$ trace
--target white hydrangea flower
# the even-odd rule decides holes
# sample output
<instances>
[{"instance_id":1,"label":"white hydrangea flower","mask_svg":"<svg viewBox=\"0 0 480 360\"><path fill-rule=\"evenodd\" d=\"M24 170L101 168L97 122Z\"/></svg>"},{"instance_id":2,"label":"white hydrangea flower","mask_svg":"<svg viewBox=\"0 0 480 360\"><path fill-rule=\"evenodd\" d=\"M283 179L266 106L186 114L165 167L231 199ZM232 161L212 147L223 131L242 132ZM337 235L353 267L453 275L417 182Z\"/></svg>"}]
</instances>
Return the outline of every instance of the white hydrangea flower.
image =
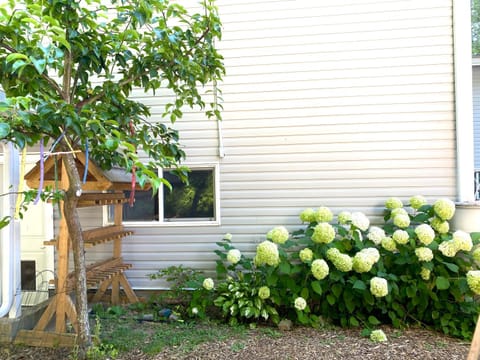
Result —
<instances>
[{"instance_id":1,"label":"white hydrangea flower","mask_svg":"<svg viewBox=\"0 0 480 360\"><path fill-rule=\"evenodd\" d=\"M316 225L312 236L312 241L316 243L329 243L333 241L335 237L335 231L334 227L330 224L326 222L323 222Z\"/></svg>"},{"instance_id":2,"label":"white hydrangea flower","mask_svg":"<svg viewBox=\"0 0 480 360\"><path fill-rule=\"evenodd\" d=\"M394 225L398 226L398 227L403 229L407 228L410 224L410 217L407 215L399 214L394 217L393 220Z\"/></svg>"},{"instance_id":3,"label":"white hydrangea flower","mask_svg":"<svg viewBox=\"0 0 480 360\"><path fill-rule=\"evenodd\" d=\"M270 296L270 291L269 287L265 286L263 286L259 288L258 295L260 298L264 300L269 298Z\"/></svg>"},{"instance_id":4,"label":"white hydrangea flower","mask_svg":"<svg viewBox=\"0 0 480 360\"><path fill-rule=\"evenodd\" d=\"M469 287L475 294L480 295L480 270L470 270L472 271L468 271L466 276L468 285Z\"/></svg>"},{"instance_id":5,"label":"white hydrangea flower","mask_svg":"<svg viewBox=\"0 0 480 360\"><path fill-rule=\"evenodd\" d=\"M473 243L469 233L459 230L458 230L453 233L453 241L457 249L463 251L471 251L473 247Z\"/></svg>"},{"instance_id":6,"label":"white hydrangea flower","mask_svg":"<svg viewBox=\"0 0 480 360\"><path fill-rule=\"evenodd\" d=\"M357 228L363 231L367 230L370 224L370 222L366 215L361 212L353 212L351 216L353 216L351 220L353 225Z\"/></svg>"},{"instance_id":7,"label":"white hydrangea flower","mask_svg":"<svg viewBox=\"0 0 480 360\"><path fill-rule=\"evenodd\" d=\"M313 275L317 280L321 280L325 278L329 273L329 269L328 265L325 260L321 259L317 259L312 262L311 267L311 271Z\"/></svg>"},{"instance_id":8,"label":"white hydrangea flower","mask_svg":"<svg viewBox=\"0 0 480 360\"><path fill-rule=\"evenodd\" d=\"M289 237L289 233L287 229L283 226L279 226L270 230L267 234L267 238L277 244L283 244L287 241Z\"/></svg>"},{"instance_id":9,"label":"white hydrangea flower","mask_svg":"<svg viewBox=\"0 0 480 360\"><path fill-rule=\"evenodd\" d=\"M433 253L431 249L426 247L420 247L415 249L415 253L419 261L427 262L432 260L433 258Z\"/></svg>"},{"instance_id":10,"label":"white hydrangea flower","mask_svg":"<svg viewBox=\"0 0 480 360\"><path fill-rule=\"evenodd\" d=\"M430 225L426 224L421 224L416 227L414 231L417 236L418 240L424 245L428 245L433 241L435 237L435 233L433 229Z\"/></svg>"},{"instance_id":11,"label":"white hydrangea flower","mask_svg":"<svg viewBox=\"0 0 480 360\"><path fill-rule=\"evenodd\" d=\"M312 261L313 257L313 252L312 250L308 248L303 248L305 249L300 250L299 255L300 260L303 262L307 262Z\"/></svg>"},{"instance_id":12,"label":"white hydrangea flower","mask_svg":"<svg viewBox=\"0 0 480 360\"><path fill-rule=\"evenodd\" d=\"M363 251L358 251L353 258L352 263L352 269L357 272L360 273L369 272L374 264L374 262L371 255Z\"/></svg>"},{"instance_id":13,"label":"white hydrangea flower","mask_svg":"<svg viewBox=\"0 0 480 360\"><path fill-rule=\"evenodd\" d=\"M226 233L223 237L223 239L230 241L232 238L232 234L230 233Z\"/></svg>"},{"instance_id":14,"label":"white hydrangea flower","mask_svg":"<svg viewBox=\"0 0 480 360\"><path fill-rule=\"evenodd\" d=\"M372 247L366 248L365 248L360 251L365 253L372 259L373 263L374 263L378 262L380 258L380 254L378 250L378 249Z\"/></svg>"},{"instance_id":15,"label":"white hydrangea flower","mask_svg":"<svg viewBox=\"0 0 480 360\"><path fill-rule=\"evenodd\" d=\"M429 269L422 267L420 273L421 277L423 280L428 281L430 279L431 271Z\"/></svg>"},{"instance_id":16,"label":"white hydrangea flower","mask_svg":"<svg viewBox=\"0 0 480 360\"><path fill-rule=\"evenodd\" d=\"M326 256L328 260L331 260L340 254L340 251L336 248L332 247L334 248L329 248L326 252Z\"/></svg>"},{"instance_id":17,"label":"white hydrangea flower","mask_svg":"<svg viewBox=\"0 0 480 360\"><path fill-rule=\"evenodd\" d=\"M454 202L446 198L444 198L436 201L433 205L433 209L435 213L440 219L445 220L450 220L453 216L455 212L455 206Z\"/></svg>"},{"instance_id":18,"label":"white hydrangea flower","mask_svg":"<svg viewBox=\"0 0 480 360\"><path fill-rule=\"evenodd\" d=\"M390 217L393 218L398 215L404 215L408 216L408 212L403 208L396 208L391 211Z\"/></svg>"},{"instance_id":19,"label":"white hydrangea flower","mask_svg":"<svg viewBox=\"0 0 480 360\"><path fill-rule=\"evenodd\" d=\"M337 220L339 224L344 225L348 224L348 222L352 220L352 215L350 212L346 211L343 211L339 213L337 217Z\"/></svg>"},{"instance_id":20,"label":"white hydrangea flower","mask_svg":"<svg viewBox=\"0 0 480 360\"><path fill-rule=\"evenodd\" d=\"M370 226L369 232L367 236L367 238L373 242L374 244L379 245L383 239L384 238L386 237L385 231L382 229L376 226L372 226L371 228Z\"/></svg>"},{"instance_id":21,"label":"white hydrangea flower","mask_svg":"<svg viewBox=\"0 0 480 360\"><path fill-rule=\"evenodd\" d=\"M315 218L317 222L329 222L333 219L333 215L330 209L327 207L321 206L323 207L318 208L316 212L315 213Z\"/></svg>"},{"instance_id":22,"label":"white hydrangea flower","mask_svg":"<svg viewBox=\"0 0 480 360\"><path fill-rule=\"evenodd\" d=\"M444 256L449 257L454 257L456 254L458 250L453 240L448 240L443 242L439 245L438 249Z\"/></svg>"},{"instance_id":23,"label":"white hydrangea flower","mask_svg":"<svg viewBox=\"0 0 480 360\"><path fill-rule=\"evenodd\" d=\"M371 332L370 336L370 340L374 342L384 342L388 341L388 340L385 334L382 330L375 330Z\"/></svg>"},{"instance_id":24,"label":"white hydrangea flower","mask_svg":"<svg viewBox=\"0 0 480 360\"><path fill-rule=\"evenodd\" d=\"M262 265L266 264L272 266L277 266L280 260L279 257L278 249L276 244L270 241L266 240L258 245L256 251L256 255L254 259L255 265Z\"/></svg>"},{"instance_id":25,"label":"white hydrangea flower","mask_svg":"<svg viewBox=\"0 0 480 360\"><path fill-rule=\"evenodd\" d=\"M202 285L207 290L212 290L214 287L214 282L212 278L205 278Z\"/></svg>"},{"instance_id":26,"label":"white hydrangea flower","mask_svg":"<svg viewBox=\"0 0 480 360\"><path fill-rule=\"evenodd\" d=\"M197 315L199 311L197 307L195 307L191 309L191 311L193 315Z\"/></svg>"},{"instance_id":27,"label":"white hydrangea flower","mask_svg":"<svg viewBox=\"0 0 480 360\"><path fill-rule=\"evenodd\" d=\"M227 256L227 261L231 263L231 264L235 264L239 262L241 258L241 252L237 249L232 249L228 251Z\"/></svg>"},{"instance_id":28,"label":"white hydrangea flower","mask_svg":"<svg viewBox=\"0 0 480 360\"><path fill-rule=\"evenodd\" d=\"M337 256L332 259L332 262L336 269L342 272L348 272L352 270L353 266L353 260L349 255L340 253Z\"/></svg>"},{"instance_id":29,"label":"white hydrangea flower","mask_svg":"<svg viewBox=\"0 0 480 360\"><path fill-rule=\"evenodd\" d=\"M307 304L305 299L302 297L297 297L294 301L294 306L297 310L302 311L306 308Z\"/></svg>"},{"instance_id":30,"label":"white hydrangea flower","mask_svg":"<svg viewBox=\"0 0 480 360\"><path fill-rule=\"evenodd\" d=\"M427 204L427 202L426 198L420 195L417 195L410 198L410 205L412 208L417 210L422 206L426 204Z\"/></svg>"},{"instance_id":31,"label":"white hydrangea flower","mask_svg":"<svg viewBox=\"0 0 480 360\"><path fill-rule=\"evenodd\" d=\"M315 220L315 212L312 208L308 208L304 210L303 210L300 215L300 220L303 222L308 222L308 223L316 221Z\"/></svg>"},{"instance_id":32,"label":"white hydrangea flower","mask_svg":"<svg viewBox=\"0 0 480 360\"><path fill-rule=\"evenodd\" d=\"M394 241L398 244L402 244L403 245L407 244L409 241L409 233L404 230L397 230L393 233L392 237Z\"/></svg>"},{"instance_id":33,"label":"white hydrangea flower","mask_svg":"<svg viewBox=\"0 0 480 360\"><path fill-rule=\"evenodd\" d=\"M387 200L385 203L385 207L388 209L392 210L394 209L403 207L403 203L402 202L399 198L396 197L392 197L388 199Z\"/></svg>"},{"instance_id":34,"label":"white hydrangea flower","mask_svg":"<svg viewBox=\"0 0 480 360\"><path fill-rule=\"evenodd\" d=\"M430 222L431 225L434 230L441 234L445 234L449 232L449 225L448 221L444 221L437 217L434 217Z\"/></svg>"},{"instance_id":35,"label":"white hydrangea flower","mask_svg":"<svg viewBox=\"0 0 480 360\"><path fill-rule=\"evenodd\" d=\"M396 246L396 242L390 237L384 237L386 238L382 239L381 245L384 249L388 251L393 252L397 250Z\"/></svg>"},{"instance_id":36,"label":"white hydrangea flower","mask_svg":"<svg viewBox=\"0 0 480 360\"><path fill-rule=\"evenodd\" d=\"M379 277L373 277L370 281L370 292L376 297L383 297L387 295L388 295L388 283L386 279Z\"/></svg>"}]
</instances>

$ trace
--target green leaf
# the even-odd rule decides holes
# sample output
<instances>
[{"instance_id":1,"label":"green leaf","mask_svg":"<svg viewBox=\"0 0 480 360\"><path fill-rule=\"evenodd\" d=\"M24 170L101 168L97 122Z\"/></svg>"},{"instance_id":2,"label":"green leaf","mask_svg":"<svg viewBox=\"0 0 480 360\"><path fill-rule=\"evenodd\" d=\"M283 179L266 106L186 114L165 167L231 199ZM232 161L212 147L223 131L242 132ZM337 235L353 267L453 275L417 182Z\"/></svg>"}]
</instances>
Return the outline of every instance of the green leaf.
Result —
<instances>
[{"instance_id":1,"label":"green leaf","mask_svg":"<svg viewBox=\"0 0 480 360\"><path fill-rule=\"evenodd\" d=\"M459 269L459 265L458 267L456 264L445 262L442 263L451 271L455 273L458 273Z\"/></svg>"},{"instance_id":2,"label":"green leaf","mask_svg":"<svg viewBox=\"0 0 480 360\"><path fill-rule=\"evenodd\" d=\"M7 123L0 123L0 139L4 138L9 134L10 130L10 125Z\"/></svg>"},{"instance_id":3,"label":"green leaf","mask_svg":"<svg viewBox=\"0 0 480 360\"><path fill-rule=\"evenodd\" d=\"M449 288L450 287L450 283L448 279L444 277L440 276L436 278L436 285L437 289L441 290L445 290Z\"/></svg>"},{"instance_id":4,"label":"green leaf","mask_svg":"<svg viewBox=\"0 0 480 360\"><path fill-rule=\"evenodd\" d=\"M323 292L322 289L320 281L313 281L312 283L311 281L311 286L314 292L318 294L318 295L322 295Z\"/></svg>"},{"instance_id":5,"label":"green leaf","mask_svg":"<svg viewBox=\"0 0 480 360\"><path fill-rule=\"evenodd\" d=\"M366 290L367 288L366 284L361 280L356 280L354 284L353 285L353 289L362 290Z\"/></svg>"},{"instance_id":6,"label":"green leaf","mask_svg":"<svg viewBox=\"0 0 480 360\"><path fill-rule=\"evenodd\" d=\"M349 319L349 321L350 325L354 327L358 327L360 325L357 319L353 316L352 315Z\"/></svg>"},{"instance_id":7,"label":"green leaf","mask_svg":"<svg viewBox=\"0 0 480 360\"><path fill-rule=\"evenodd\" d=\"M302 289L300 295L303 298L307 300L309 297L309 292L308 287L307 289L306 287Z\"/></svg>"},{"instance_id":8,"label":"green leaf","mask_svg":"<svg viewBox=\"0 0 480 360\"><path fill-rule=\"evenodd\" d=\"M328 303L333 306L335 304L336 300L335 296L331 295L333 294L328 294L326 298Z\"/></svg>"},{"instance_id":9,"label":"green leaf","mask_svg":"<svg viewBox=\"0 0 480 360\"><path fill-rule=\"evenodd\" d=\"M284 273L285 274L289 274L290 272L290 264L288 262L284 261L283 261L279 264L279 268L280 272Z\"/></svg>"},{"instance_id":10,"label":"green leaf","mask_svg":"<svg viewBox=\"0 0 480 360\"><path fill-rule=\"evenodd\" d=\"M379 325L382 323L374 316L372 315L368 317L368 323L375 326L375 325Z\"/></svg>"},{"instance_id":11,"label":"green leaf","mask_svg":"<svg viewBox=\"0 0 480 360\"><path fill-rule=\"evenodd\" d=\"M336 298L340 298L341 292L342 294L343 289L342 285L338 284L334 284L332 287L332 292L335 296Z\"/></svg>"},{"instance_id":12,"label":"green leaf","mask_svg":"<svg viewBox=\"0 0 480 360\"><path fill-rule=\"evenodd\" d=\"M29 60L27 56L23 54L19 53L11 53L13 54L9 54L6 58L6 61L9 62L15 61L18 60L23 60L27 61Z\"/></svg>"}]
</instances>

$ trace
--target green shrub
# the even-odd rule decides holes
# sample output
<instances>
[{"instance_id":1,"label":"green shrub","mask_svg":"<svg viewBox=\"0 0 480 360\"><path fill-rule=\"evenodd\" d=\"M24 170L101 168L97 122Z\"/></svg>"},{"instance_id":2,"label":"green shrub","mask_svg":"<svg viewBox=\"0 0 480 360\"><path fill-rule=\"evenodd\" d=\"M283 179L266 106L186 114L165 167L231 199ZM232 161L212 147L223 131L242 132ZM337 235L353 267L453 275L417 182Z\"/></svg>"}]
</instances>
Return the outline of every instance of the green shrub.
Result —
<instances>
[{"instance_id":1,"label":"green shrub","mask_svg":"<svg viewBox=\"0 0 480 360\"><path fill-rule=\"evenodd\" d=\"M479 234L460 231L450 232L448 221L454 214L455 206L449 199L441 199L429 206L421 195L410 199L409 207L404 207L400 199L391 198L386 201L385 222L382 226L371 226L368 218L360 212L341 212L335 220L329 208L307 209L300 214L300 219L307 225L291 234L283 227L274 228L267 235L267 239L258 245L254 258L247 258L234 247L230 235L218 243L217 280L214 304L220 308L223 315L231 323L271 320L276 323L282 318L288 318L304 325L318 326L323 317L343 326L362 326L370 328L382 323L400 327L413 323L433 328L454 336L471 338L480 307L475 295L480 293L480 277L475 260L480 258L480 250L475 249Z\"/></svg>"}]
</instances>

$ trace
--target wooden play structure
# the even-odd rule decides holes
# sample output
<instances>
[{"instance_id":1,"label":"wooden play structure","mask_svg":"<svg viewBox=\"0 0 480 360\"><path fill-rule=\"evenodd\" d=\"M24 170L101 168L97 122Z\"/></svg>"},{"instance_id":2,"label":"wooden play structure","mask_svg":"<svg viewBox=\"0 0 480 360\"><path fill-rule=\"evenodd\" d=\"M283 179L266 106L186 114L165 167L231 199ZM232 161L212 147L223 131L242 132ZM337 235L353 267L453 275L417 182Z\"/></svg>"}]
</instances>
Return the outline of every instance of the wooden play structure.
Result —
<instances>
[{"instance_id":1,"label":"wooden play structure","mask_svg":"<svg viewBox=\"0 0 480 360\"><path fill-rule=\"evenodd\" d=\"M122 223L122 215L123 205L127 200L124 196L123 190L131 190L131 183L125 175L123 180L113 179L101 171L92 161L88 161L83 153L76 153L76 162L79 173L83 174L87 167L86 180L82 186L82 194L78 202L77 208L108 205L114 206L114 224L82 232L86 251L94 246L108 242L113 242L113 248L111 257L87 266L87 288L96 290L91 301L96 302L101 300L109 288L111 289L111 304L120 304L120 289L122 288L129 302L134 303L138 300L127 279L124 272L133 265L124 263L122 256L122 239L133 232L124 230ZM79 332L75 307L71 295L74 289L74 274L69 272L69 251L71 247L68 231L63 212L63 203L60 202L60 221L58 235L55 239L44 243L56 247L56 265L55 294L33 330L20 330L14 342L38 346L74 346L76 339L76 334L67 330L69 323L75 332ZM44 186L57 186L61 189L66 189L68 185L68 180L61 157L50 157L45 162L43 168ZM30 188L38 188L40 184L41 168L38 163L24 178Z\"/></svg>"}]
</instances>

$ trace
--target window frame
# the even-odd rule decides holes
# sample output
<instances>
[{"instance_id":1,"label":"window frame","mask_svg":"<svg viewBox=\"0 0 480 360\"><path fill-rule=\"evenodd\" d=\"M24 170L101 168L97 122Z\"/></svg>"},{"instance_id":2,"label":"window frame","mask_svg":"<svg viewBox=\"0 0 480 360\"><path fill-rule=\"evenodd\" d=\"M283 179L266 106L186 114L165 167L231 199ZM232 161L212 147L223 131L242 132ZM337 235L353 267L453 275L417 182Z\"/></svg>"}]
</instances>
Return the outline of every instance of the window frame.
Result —
<instances>
[{"instance_id":1,"label":"window frame","mask_svg":"<svg viewBox=\"0 0 480 360\"><path fill-rule=\"evenodd\" d=\"M162 184L158 190L158 202L159 200L158 209L159 209L158 214L159 219L150 221L147 220L143 221L131 221L123 220L123 225L130 227L182 227L205 226L217 226L221 225L220 206L220 181L219 176L220 172L218 163L189 163L183 164L193 171L198 170L212 170L214 178L213 184L214 188L213 190L214 196L214 220L193 220L189 219L184 221L182 220L169 221L164 219L164 199L163 194L165 185ZM158 172L159 176L163 177L163 171L169 171L169 169L159 169ZM106 218L108 223L111 223L108 219L108 208Z\"/></svg>"}]
</instances>

